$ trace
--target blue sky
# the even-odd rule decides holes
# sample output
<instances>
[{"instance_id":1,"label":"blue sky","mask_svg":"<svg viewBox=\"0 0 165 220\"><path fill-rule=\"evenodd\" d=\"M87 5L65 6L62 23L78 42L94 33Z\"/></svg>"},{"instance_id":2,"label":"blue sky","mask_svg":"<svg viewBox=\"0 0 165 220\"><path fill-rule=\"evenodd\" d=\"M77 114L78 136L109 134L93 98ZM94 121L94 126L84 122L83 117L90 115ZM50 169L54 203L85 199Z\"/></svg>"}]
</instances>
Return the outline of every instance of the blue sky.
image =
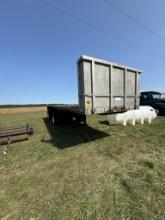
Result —
<instances>
[{"instance_id":1,"label":"blue sky","mask_svg":"<svg viewBox=\"0 0 165 220\"><path fill-rule=\"evenodd\" d=\"M109 6L102 0L68 0L13 0L0 0L0 104L50 103L77 103L77 85L76 62L80 55L84 54L104 59L142 69L141 90L156 90L165 92L165 41L156 37L113 8ZM123 1L119 0L110 0L160 35L165 37L165 13L165 1L161 0L140 0L136 1L128 0ZM135 47L126 42L115 37L113 34L118 35L123 39L125 39L150 51L158 55L153 55Z\"/></svg>"}]
</instances>

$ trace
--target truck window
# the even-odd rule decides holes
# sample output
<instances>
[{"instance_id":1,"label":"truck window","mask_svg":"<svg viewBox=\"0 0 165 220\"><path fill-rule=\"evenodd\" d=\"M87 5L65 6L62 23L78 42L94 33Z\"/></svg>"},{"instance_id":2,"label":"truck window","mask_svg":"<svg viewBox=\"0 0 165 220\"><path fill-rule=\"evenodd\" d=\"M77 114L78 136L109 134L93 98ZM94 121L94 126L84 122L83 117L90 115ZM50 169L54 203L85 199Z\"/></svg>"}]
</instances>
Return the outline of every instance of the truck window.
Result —
<instances>
[{"instance_id":1,"label":"truck window","mask_svg":"<svg viewBox=\"0 0 165 220\"><path fill-rule=\"evenodd\" d=\"M161 98L161 94L152 94L152 98L155 99L160 99Z\"/></svg>"},{"instance_id":2,"label":"truck window","mask_svg":"<svg viewBox=\"0 0 165 220\"><path fill-rule=\"evenodd\" d=\"M148 99L148 95L146 94L144 94L142 95L143 99Z\"/></svg>"},{"instance_id":3,"label":"truck window","mask_svg":"<svg viewBox=\"0 0 165 220\"><path fill-rule=\"evenodd\" d=\"M161 96L162 99L165 99L165 93L162 93Z\"/></svg>"}]
</instances>

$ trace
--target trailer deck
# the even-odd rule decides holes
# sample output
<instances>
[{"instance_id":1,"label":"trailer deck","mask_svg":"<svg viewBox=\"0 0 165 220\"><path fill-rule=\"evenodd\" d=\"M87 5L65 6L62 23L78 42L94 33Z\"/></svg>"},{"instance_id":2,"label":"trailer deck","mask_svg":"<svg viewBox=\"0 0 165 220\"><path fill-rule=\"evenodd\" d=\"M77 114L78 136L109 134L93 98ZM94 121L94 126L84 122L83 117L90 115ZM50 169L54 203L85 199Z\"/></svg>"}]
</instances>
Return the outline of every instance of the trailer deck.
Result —
<instances>
[{"instance_id":1,"label":"trailer deck","mask_svg":"<svg viewBox=\"0 0 165 220\"><path fill-rule=\"evenodd\" d=\"M79 107L78 105L60 104L56 104L54 105L48 105L47 108L48 117L51 121L53 125L58 125L56 124L63 123L74 122L82 123L86 124L86 115L80 112Z\"/></svg>"}]
</instances>

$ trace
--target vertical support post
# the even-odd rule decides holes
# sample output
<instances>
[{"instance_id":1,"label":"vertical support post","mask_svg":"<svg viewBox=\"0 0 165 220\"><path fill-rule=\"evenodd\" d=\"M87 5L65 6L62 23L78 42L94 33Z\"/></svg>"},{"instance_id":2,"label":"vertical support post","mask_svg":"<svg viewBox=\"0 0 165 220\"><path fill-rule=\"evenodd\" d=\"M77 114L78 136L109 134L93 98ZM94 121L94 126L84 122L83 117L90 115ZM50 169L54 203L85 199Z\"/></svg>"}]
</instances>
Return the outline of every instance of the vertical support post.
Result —
<instances>
[{"instance_id":1,"label":"vertical support post","mask_svg":"<svg viewBox=\"0 0 165 220\"><path fill-rule=\"evenodd\" d=\"M78 93L78 97L79 109L80 111L85 113L85 86L83 82L84 82L84 61L82 60L78 60L77 65L77 81L78 89L77 87Z\"/></svg>"},{"instance_id":2,"label":"vertical support post","mask_svg":"<svg viewBox=\"0 0 165 220\"><path fill-rule=\"evenodd\" d=\"M137 83L137 78L138 72L136 72L135 75L135 105L134 107L136 110L137 106L137 86L138 88Z\"/></svg>"},{"instance_id":3,"label":"vertical support post","mask_svg":"<svg viewBox=\"0 0 165 220\"><path fill-rule=\"evenodd\" d=\"M78 97L79 109L80 107L80 74L79 76L80 72L80 61L78 61L77 64L77 82L78 88L77 89L78 93Z\"/></svg>"},{"instance_id":4,"label":"vertical support post","mask_svg":"<svg viewBox=\"0 0 165 220\"><path fill-rule=\"evenodd\" d=\"M92 59L91 74L91 79L92 93L92 111L94 114L95 110L95 91L96 93L95 88L95 61Z\"/></svg>"},{"instance_id":5,"label":"vertical support post","mask_svg":"<svg viewBox=\"0 0 165 220\"><path fill-rule=\"evenodd\" d=\"M124 92L123 90L124 94L124 101L123 105L124 103L124 108L126 108L126 81L127 83L126 77L127 73L127 69L124 69Z\"/></svg>"},{"instance_id":6,"label":"vertical support post","mask_svg":"<svg viewBox=\"0 0 165 220\"><path fill-rule=\"evenodd\" d=\"M113 102L112 104L113 99L113 95L112 97L113 93L112 90L113 92L112 85L112 65L110 65L109 68L109 110L113 109L112 108Z\"/></svg>"}]
</instances>

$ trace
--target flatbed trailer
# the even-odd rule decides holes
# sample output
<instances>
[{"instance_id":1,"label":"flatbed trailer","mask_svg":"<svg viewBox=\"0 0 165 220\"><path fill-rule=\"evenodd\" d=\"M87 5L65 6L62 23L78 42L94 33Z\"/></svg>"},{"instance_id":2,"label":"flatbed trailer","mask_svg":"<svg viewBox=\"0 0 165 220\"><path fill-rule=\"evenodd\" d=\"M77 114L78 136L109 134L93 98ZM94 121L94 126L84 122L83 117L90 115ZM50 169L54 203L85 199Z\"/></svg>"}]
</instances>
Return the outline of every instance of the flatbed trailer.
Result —
<instances>
[{"instance_id":1,"label":"flatbed trailer","mask_svg":"<svg viewBox=\"0 0 165 220\"><path fill-rule=\"evenodd\" d=\"M80 123L86 124L86 115L79 110L79 105L74 105L64 104L60 105L56 104L54 105L48 105L47 108L47 112L49 120L51 121L53 125L56 125L62 123L75 122L73 121Z\"/></svg>"},{"instance_id":2,"label":"flatbed trailer","mask_svg":"<svg viewBox=\"0 0 165 220\"><path fill-rule=\"evenodd\" d=\"M49 105L47 107L48 116L54 125L63 122L68 122L75 121L81 123L86 123L86 115L106 114L122 112L132 109L139 109L140 85L140 80L141 70L130 67L125 65L117 64L107 61L82 55L77 62L78 91L78 105L55 104Z\"/></svg>"}]
</instances>

